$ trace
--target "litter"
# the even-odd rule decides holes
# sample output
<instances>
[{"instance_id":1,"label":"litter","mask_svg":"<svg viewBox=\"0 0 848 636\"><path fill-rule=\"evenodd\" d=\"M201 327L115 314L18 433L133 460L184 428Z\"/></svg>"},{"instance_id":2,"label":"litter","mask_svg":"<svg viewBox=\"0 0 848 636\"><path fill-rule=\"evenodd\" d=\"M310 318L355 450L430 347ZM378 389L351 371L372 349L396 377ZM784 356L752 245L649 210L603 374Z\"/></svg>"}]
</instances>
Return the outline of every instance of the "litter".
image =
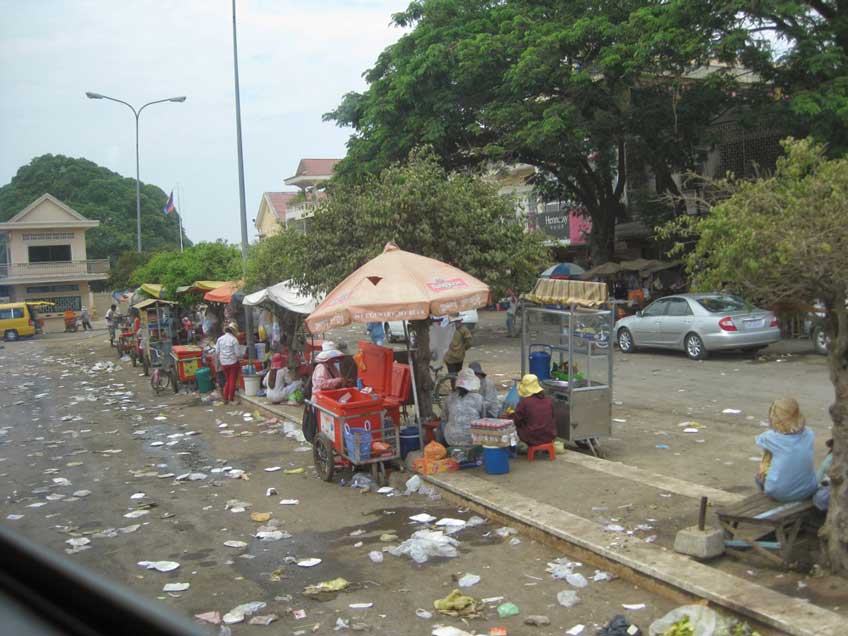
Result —
<instances>
[{"instance_id":1,"label":"litter","mask_svg":"<svg viewBox=\"0 0 848 636\"><path fill-rule=\"evenodd\" d=\"M349 608L352 609L368 609L373 607L373 602L366 602L362 603L357 603L349 604Z\"/></svg>"},{"instance_id":2,"label":"litter","mask_svg":"<svg viewBox=\"0 0 848 636\"><path fill-rule=\"evenodd\" d=\"M385 542L387 543L397 541L398 537L396 534L392 533L383 533L385 534L381 534L380 538L379 538L381 542Z\"/></svg>"},{"instance_id":3,"label":"litter","mask_svg":"<svg viewBox=\"0 0 848 636\"><path fill-rule=\"evenodd\" d=\"M276 530L270 530L268 531L258 531L254 536L262 541L275 541L280 540L284 538L290 538L291 534L287 532Z\"/></svg>"},{"instance_id":4,"label":"litter","mask_svg":"<svg viewBox=\"0 0 848 636\"><path fill-rule=\"evenodd\" d=\"M221 623L221 616L220 612L213 611L203 613L194 615L195 618L202 621L217 625Z\"/></svg>"},{"instance_id":5,"label":"litter","mask_svg":"<svg viewBox=\"0 0 848 636\"><path fill-rule=\"evenodd\" d=\"M510 546L515 546L521 544L521 540L517 537L512 537L508 542Z\"/></svg>"},{"instance_id":6,"label":"litter","mask_svg":"<svg viewBox=\"0 0 848 636\"><path fill-rule=\"evenodd\" d=\"M276 489L272 487L266 489L266 496L270 497L271 496L277 495L278 493Z\"/></svg>"},{"instance_id":7,"label":"litter","mask_svg":"<svg viewBox=\"0 0 848 636\"><path fill-rule=\"evenodd\" d=\"M692 427L688 427L684 429L683 430L684 433L697 433L701 431L697 428Z\"/></svg>"},{"instance_id":8,"label":"litter","mask_svg":"<svg viewBox=\"0 0 848 636\"><path fill-rule=\"evenodd\" d=\"M565 632L569 636L578 636L585 630L585 625L581 624L577 624Z\"/></svg>"},{"instance_id":9,"label":"litter","mask_svg":"<svg viewBox=\"0 0 848 636\"><path fill-rule=\"evenodd\" d=\"M55 485L62 486L68 486L72 485L70 481L68 479L64 478L53 478L52 480Z\"/></svg>"},{"instance_id":10,"label":"litter","mask_svg":"<svg viewBox=\"0 0 848 636\"><path fill-rule=\"evenodd\" d=\"M622 604L622 608L632 611L634 611L643 609L647 606L643 603L640 603L636 604Z\"/></svg>"},{"instance_id":11,"label":"litter","mask_svg":"<svg viewBox=\"0 0 848 636\"><path fill-rule=\"evenodd\" d=\"M223 616L223 622L226 624L233 624L243 622L245 618L254 614L260 610L265 608L267 604L264 602L256 601L238 605Z\"/></svg>"},{"instance_id":12,"label":"litter","mask_svg":"<svg viewBox=\"0 0 848 636\"><path fill-rule=\"evenodd\" d=\"M380 551L376 551L370 551L368 556L371 561L375 563L382 563L384 559L384 554Z\"/></svg>"},{"instance_id":13,"label":"litter","mask_svg":"<svg viewBox=\"0 0 848 636\"><path fill-rule=\"evenodd\" d=\"M568 573L565 578L566 582L574 587L579 589L584 588L588 585L588 582L584 576L578 573Z\"/></svg>"},{"instance_id":14,"label":"litter","mask_svg":"<svg viewBox=\"0 0 848 636\"><path fill-rule=\"evenodd\" d=\"M418 608L416 611L416 615L418 618L425 619L431 619L433 615L432 614L432 613L422 608Z\"/></svg>"},{"instance_id":15,"label":"litter","mask_svg":"<svg viewBox=\"0 0 848 636\"><path fill-rule=\"evenodd\" d=\"M438 626L431 632L432 636L472 636L469 632L452 626Z\"/></svg>"},{"instance_id":16,"label":"litter","mask_svg":"<svg viewBox=\"0 0 848 636\"><path fill-rule=\"evenodd\" d=\"M524 619L524 624L532 626L546 626L551 624L550 618L546 616L542 615L531 615Z\"/></svg>"},{"instance_id":17,"label":"litter","mask_svg":"<svg viewBox=\"0 0 848 636\"><path fill-rule=\"evenodd\" d=\"M475 585L480 582L481 578L479 575L471 574L466 574L458 579L458 585L462 588L466 588Z\"/></svg>"},{"instance_id":18,"label":"litter","mask_svg":"<svg viewBox=\"0 0 848 636\"><path fill-rule=\"evenodd\" d=\"M613 418L613 420L611 421L618 423L626 423L627 421L626 419L618 418Z\"/></svg>"},{"instance_id":19,"label":"litter","mask_svg":"<svg viewBox=\"0 0 848 636\"><path fill-rule=\"evenodd\" d=\"M658 449L668 449L670 448L669 445L662 443L661 444L657 444L656 447Z\"/></svg>"},{"instance_id":20,"label":"litter","mask_svg":"<svg viewBox=\"0 0 848 636\"><path fill-rule=\"evenodd\" d=\"M470 617L479 615L479 609L477 601L473 597L463 594L459 589L454 589L445 597L434 601L433 606L439 613L456 617Z\"/></svg>"},{"instance_id":21,"label":"litter","mask_svg":"<svg viewBox=\"0 0 848 636\"><path fill-rule=\"evenodd\" d=\"M494 533L500 537L505 538L509 536L517 534L518 532L517 530L511 527L500 527Z\"/></svg>"},{"instance_id":22,"label":"litter","mask_svg":"<svg viewBox=\"0 0 848 636\"><path fill-rule=\"evenodd\" d=\"M380 488L377 491L378 494L388 495L394 493L394 487L385 486Z\"/></svg>"},{"instance_id":23,"label":"litter","mask_svg":"<svg viewBox=\"0 0 848 636\"><path fill-rule=\"evenodd\" d=\"M190 583L167 583L163 588L163 592L182 592L188 590L190 587Z\"/></svg>"},{"instance_id":24,"label":"litter","mask_svg":"<svg viewBox=\"0 0 848 636\"><path fill-rule=\"evenodd\" d=\"M595 574L592 578L593 581L598 582L609 581L613 579L613 576L605 571L595 570Z\"/></svg>"},{"instance_id":25,"label":"litter","mask_svg":"<svg viewBox=\"0 0 848 636\"><path fill-rule=\"evenodd\" d=\"M135 510L130 512L123 515L125 518L132 519L138 518L149 514L149 510Z\"/></svg>"},{"instance_id":26,"label":"litter","mask_svg":"<svg viewBox=\"0 0 848 636\"><path fill-rule=\"evenodd\" d=\"M443 518L438 520L435 524L438 527L463 528L467 523L463 520L451 518Z\"/></svg>"},{"instance_id":27,"label":"litter","mask_svg":"<svg viewBox=\"0 0 848 636\"><path fill-rule=\"evenodd\" d=\"M513 603L508 602L502 604L498 606L497 611L500 618L505 618L517 615L520 613L519 607Z\"/></svg>"},{"instance_id":28,"label":"litter","mask_svg":"<svg viewBox=\"0 0 848 636\"><path fill-rule=\"evenodd\" d=\"M487 522L484 518L475 515L468 519L466 523L466 527L469 528L483 525Z\"/></svg>"},{"instance_id":29,"label":"litter","mask_svg":"<svg viewBox=\"0 0 848 636\"><path fill-rule=\"evenodd\" d=\"M275 614L269 614L267 615L258 615L251 618L247 623L253 625L258 625L267 626L278 619L278 616Z\"/></svg>"},{"instance_id":30,"label":"litter","mask_svg":"<svg viewBox=\"0 0 848 636\"><path fill-rule=\"evenodd\" d=\"M326 600L321 598L328 594L334 594L346 590L350 584L346 579L339 577L338 578L308 586L303 590L303 594L308 597L318 597L318 600Z\"/></svg>"},{"instance_id":31,"label":"litter","mask_svg":"<svg viewBox=\"0 0 848 636\"><path fill-rule=\"evenodd\" d=\"M252 512L250 515L250 519L255 522L262 523L267 522L271 518L272 514L269 512Z\"/></svg>"},{"instance_id":32,"label":"litter","mask_svg":"<svg viewBox=\"0 0 848 636\"><path fill-rule=\"evenodd\" d=\"M305 471L305 469L301 467L300 468L288 469L282 470L283 474L290 475L303 474Z\"/></svg>"},{"instance_id":33,"label":"litter","mask_svg":"<svg viewBox=\"0 0 848 636\"><path fill-rule=\"evenodd\" d=\"M136 564L145 569L153 569L162 572L170 572L180 567L179 562L167 561L141 561Z\"/></svg>"},{"instance_id":34,"label":"litter","mask_svg":"<svg viewBox=\"0 0 848 636\"><path fill-rule=\"evenodd\" d=\"M298 567L309 568L316 566L322 562L322 559L318 558L309 558L298 561L297 563Z\"/></svg>"},{"instance_id":35,"label":"litter","mask_svg":"<svg viewBox=\"0 0 848 636\"><path fill-rule=\"evenodd\" d=\"M372 479L367 475L363 473L356 473L351 480L350 485L351 488L366 490L370 490L374 488L374 483Z\"/></svg>"},{"instance_id":36,"label":"litter","mask_svg":"<svg viewBox=\"0 0 848 636\"><path fill-rule=\"evenodd\" d=\"M79 548L87 545L91 543L90 539L83 537L76 538L72 538L65 541L66 543L74 548Z\"/></svg>"},{"instance_id":37,"label":"litter","mask_svg":"<svg viewBox=\"0 0 848 636\"><path fill-rule=\"evenodd\" d=\"M72 493L74 497L78 497L80 498L88 496L91 494L91 490L79 490Z\"/></svg>"},{"instance_id":38,"label":"litter","mask_svg":"<svg viewBox=\"0 0 848 636\"><path fill-rule=\"evenodd\" d=\"M439 557L452 558L458 556L456 547L459 542L440 531L418 530L411 537L398 546L389 549L390 553L395 556L409 555L417 563L423 563L432 557Z\"/></svg>"},{"instance_id":39,"label":"litter","mask_svg":"<svg viewBox=\"0 0 848 636\"><path fill-rule=\"evenodd\" d=\"M569 608L573 607L581 602L581 600L575 591L571 590L566 590L558 593L557 596L557 600L560 605L564 607Z\"/></svg>"},{"instance_id":40,"label":"litter","mask_svg":"<svg viewBox=\"0 0 848 636\"><path fill-rule=\"evenodd\" d=\"M709 607L698 605L686 605L674 609L661 618L653 622L649 628L649 636L662 636L668 633L687 633L693 636L717 636L721 634L728 634L732 631L729 621ZM682 623L683 629L680 629Z\"/></svg>"},{"instance_id":41,"label":"litter","mask_svg":"<svg viewBox=\"0 0 848 636\"><path fill-rule=\"evenodd\" d=\"M438 518L437 517L430 515L426 513L422 513L409 517L409 519L415 522L420 523L430 523Z\"/></svg>"},{"instance_id":42,"label":"litter","mask_svg":"<svg viewBox=\"0 0 848 636\"><path fill-rule=\"evenodd\" d=\"M146 496L145 493L138 492L140 493L135 493L130 496L131 501L132 500L138 500L142 499Z\"/></svg>"},{"instance_id":43,"label":"litter","mask_svg":"<svg viewBox=\"0 0 848 636\"><path fill-rule=\"evenodd\" d=\"M279 502L280 505L295 505L299 504L299 500L297 499L284 499Z\"/></svg>"},{"instance_id":44,"label":"litter","mask_svg":"<svg viewBox=\"0 0 848 636\"><path fill-rule=\"evenodd\" d=\"M420 488L422 484L422 481L418 475L415 475L405 482L406 489L405 494L409 494L417 492Z\"/></svg>"},{"instance_id":45,"label":"litter","mask_svg":"<svg viewBox=\"0 0 848 636\"><path fill-rule=\"evenodd\" d=\"M13 520L13 521L21 519L25 516L24 515L14 514L10 514L5 518L8 520Z\"/></svg>"},{"instance_id":46,"label":"litter","mask_svg":"<svg viewBox=\"0 0 848 636\"><path fill-rule=\"evenodd\" d=\"M185 473L177 476L176 479L178 481L197 481L204 480L208 477L205 473L197 472L193 472L189 473Z\"/></svg>"},{"instance_id":47,"label":"litter","mask_svg":"<svg viewBox=\"0 0 848 636\"><path fill-rule=\"evenodd\" d=\"M597 636L642 636L642 632L635 624L631 624L623 615L615 615L611 621L603 628L597 632Z\"/></svg>"},{"instance_id":48,"label":"litter","mask_svg":"<svg viewBox=\"0 0 848 636\"><path fill-rule=\"evenodd\" d=\"M227 547L239 549L247 547L248 544L246 542L237 540L229 540L224 542L224 545Z\"/></svg>"},{"instance_id":49,"label":"litter","mask_svg":"<svg viewBox=\"0 0 848 636\"><path fill-rule=\"evenodd\" d=\"M292 613L293 617L298 620L306 618L306 614L305 610L299 609L297 610L293 610Z\"/></svg>"},{"instance_id":50,"label":"litter","mask_svg":"<svg viewBox=\"0 0 848 636\"><path fill-rule=\"evenodd\" d=\"M494 597L489 597L481 599L481 602L487 604L494 604L499 603L504 600L504 596L496 596Z\"/></svg>"},{"instance_id":51,"label":"litter","mask_svg":"<svg viewBox=\"0 0 848 636\"><path fill-rule=\"evenodd\" d=\"M722 414L732 414L737 415L735 414L740 414L743 412L740 410L731 408L727 408L722 411Z\"/></svg>"},{"instance_id":52,"label":"litter","mask_svg":"<svg viewBox=\"0 0 848 636\"><path fill-rule=\"evenodd\" d=\"M264 471L270 473L279 471L283 468L279 466L273 466L271 467L265 468Z\"/></svg>"}]
</instances>

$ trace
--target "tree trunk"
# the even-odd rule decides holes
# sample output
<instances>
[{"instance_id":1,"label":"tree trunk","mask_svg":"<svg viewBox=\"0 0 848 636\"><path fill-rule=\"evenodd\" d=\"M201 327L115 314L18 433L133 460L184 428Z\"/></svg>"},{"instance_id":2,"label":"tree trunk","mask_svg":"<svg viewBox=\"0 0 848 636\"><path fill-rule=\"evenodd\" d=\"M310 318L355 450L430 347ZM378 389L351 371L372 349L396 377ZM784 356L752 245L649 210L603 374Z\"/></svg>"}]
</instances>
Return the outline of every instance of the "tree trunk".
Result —
<instances>
[{"instance_id":1,"label":"tree trunk","mask_svg":"<svg viewBox=\"0 0 848 636\"><path fill-rule=\"evenodd\" d=\"M833 457L829 477L831 485L831 494L828 515L823 534L827 540L827 555L830 569L833 573L848 574L848 312L845 308L843 298L834 305L832 322L833 328L831 348L829 355L830 373L835 392L835 400L829 409L833 424Z\"/></svg>"},{"instance_id":2,"label":"tree trunk","mask_svg":"<svg viewBox=\"0 0 848 636\"><path fill-rule=\"evenodd\" d=\"M590 259L593 266L597 266L609 261L614 254L615 234L615 225L618 209L618 205L602 204L598 208L590 210L592 225L589 238Z\"/></svg>"},{"instance_id":3,"label":"tree trunk","mask_svg":"<svg viewBox=\"0 0 848 636\"><path fill-rule=\"evenodd\" d=\"M428 420L433 416L432 401L431 397L433 385L430 369L430 351L429 334L430 320L417 320L410 322L411 330L415 337L415 347L413 351L415 358L415 367L414 371L420 412L423 422Z\"/></svg>"}]
</instances>

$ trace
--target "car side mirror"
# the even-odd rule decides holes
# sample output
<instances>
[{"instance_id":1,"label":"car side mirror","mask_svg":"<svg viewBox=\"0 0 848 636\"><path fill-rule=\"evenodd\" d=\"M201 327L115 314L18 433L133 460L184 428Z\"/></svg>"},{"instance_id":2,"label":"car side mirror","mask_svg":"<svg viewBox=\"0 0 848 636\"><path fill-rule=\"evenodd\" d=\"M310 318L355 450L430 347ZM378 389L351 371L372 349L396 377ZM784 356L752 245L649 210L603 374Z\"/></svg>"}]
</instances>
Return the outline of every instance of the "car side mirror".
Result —
<instances>
[{"instance_id":1,"label":"car side mirror","mask_svg":"<svg viewBox=\"0 0 848 636\"><path fill-rule=\"evenodd\" d=\"M643 311L641 310L640 310L635 313L636 317L640 317L640 319L643 315Z\"/></svg>"}]
</instances>

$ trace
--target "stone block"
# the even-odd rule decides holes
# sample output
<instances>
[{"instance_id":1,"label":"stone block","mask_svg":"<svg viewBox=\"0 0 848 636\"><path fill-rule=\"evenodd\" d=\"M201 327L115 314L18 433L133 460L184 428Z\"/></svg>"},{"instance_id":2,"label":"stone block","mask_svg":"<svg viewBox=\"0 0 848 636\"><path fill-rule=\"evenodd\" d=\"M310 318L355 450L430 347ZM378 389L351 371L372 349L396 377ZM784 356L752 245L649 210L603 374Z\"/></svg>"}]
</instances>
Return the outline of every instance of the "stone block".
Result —
<instances>
[{"instance_id":1,"label":"stone block","mask_svg":"<svg viewBox=\"0 0 848 636\"><path fill-rule=\"evenodd\" d=\"M696 525L680 530L677 534L674 543L674 551L700 559L707 559L719 556L724 553L724 530L707 528L701 531Z\"/></svg>"}]
</instances>

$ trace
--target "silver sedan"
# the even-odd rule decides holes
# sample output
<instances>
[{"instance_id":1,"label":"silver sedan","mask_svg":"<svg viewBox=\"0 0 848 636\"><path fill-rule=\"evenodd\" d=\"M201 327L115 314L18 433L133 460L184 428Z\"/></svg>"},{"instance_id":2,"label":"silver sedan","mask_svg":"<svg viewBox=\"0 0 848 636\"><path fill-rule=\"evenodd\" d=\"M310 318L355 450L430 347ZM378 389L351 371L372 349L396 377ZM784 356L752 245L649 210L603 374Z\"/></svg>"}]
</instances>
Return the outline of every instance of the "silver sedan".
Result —
<instances>
[{"instance_id":1,"label":"silver sedan","mask_svg":"<svg viewBox=\"0 0 848 636\"><path fill-rule=\"evenodd\" d=\"M734 295L711 293L707 294L685 294L665 297L657 300L635 315L617 321L614 328L615 338L621 351L625 353L633 352L638 348L665 348L685 351L690 358L697 360L705 358L711 351L739 349L755 351L780 340L781 336L777 319L771 312L756 308Z\"/></svg>"}]
</instances>

